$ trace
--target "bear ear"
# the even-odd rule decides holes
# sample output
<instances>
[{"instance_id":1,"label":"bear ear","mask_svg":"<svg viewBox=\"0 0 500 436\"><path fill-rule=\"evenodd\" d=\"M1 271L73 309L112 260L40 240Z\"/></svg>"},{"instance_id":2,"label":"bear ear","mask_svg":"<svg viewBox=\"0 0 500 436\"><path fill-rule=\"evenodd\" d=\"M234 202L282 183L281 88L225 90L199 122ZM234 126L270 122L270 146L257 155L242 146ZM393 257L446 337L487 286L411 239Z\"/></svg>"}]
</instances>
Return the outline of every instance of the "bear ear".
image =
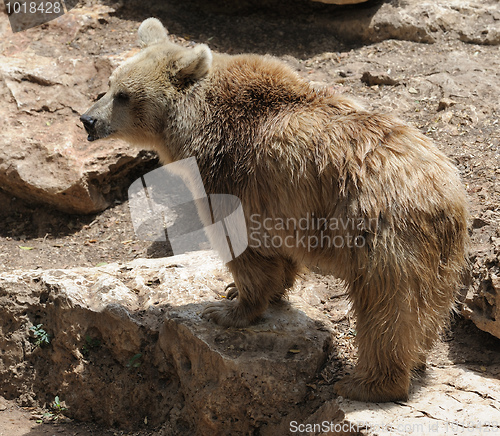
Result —
<instances>
[{"instance_id":1,"label":"bear ear","mask_svg":"<svg viewBox=\"0 0 500 436\"><path fill-rule=\"evenodd\" d=\"M212 63L212 53L208 46L204 44L200 44L191 49L184 51L182 58L179 60L178 64L180 68L176 76L179 80L186 81L195 81L204 77L210 70Z\"/></svg>"},{"instance_id":2,"label":"bear ear","mask_svg":"<svg viewBox=\"0 0 500 436\"><path fill-rule=\"evenodd\" d=\"M138 37L140 46L144 48L153 44L159 43L164 41L168 39L168 33L166 29L158 19L154 18L148 18L142 22L138 30Z\"/></svg>"}]
</instances>

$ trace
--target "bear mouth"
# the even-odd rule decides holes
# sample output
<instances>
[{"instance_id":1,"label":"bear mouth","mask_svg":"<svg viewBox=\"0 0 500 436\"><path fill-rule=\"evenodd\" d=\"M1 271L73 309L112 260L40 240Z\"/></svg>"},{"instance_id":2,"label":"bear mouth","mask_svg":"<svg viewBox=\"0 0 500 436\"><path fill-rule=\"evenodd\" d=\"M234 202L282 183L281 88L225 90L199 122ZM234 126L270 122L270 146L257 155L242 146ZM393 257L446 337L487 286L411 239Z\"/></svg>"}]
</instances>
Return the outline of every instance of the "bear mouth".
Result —
<instances>
[{"instance_id":1,"label":"bear mouth","mask_svg":"<svg viewBox=\"0 0 500 436\"><path fill-rule=\"evenodd\" d=\"M87 140L90 142L95 141L101 139L108 138L110 135L111 137L112 132L101 132L100 136L95 130L87 129L86 127L86 132L88 133Z\"/></svg>"},{"instance_id":2,"label":"bear mouth","mask_svg":"<svg viewBox=\"0 0 500 436\"><path fill-rule=\"evenodd\" d=\"M86 131L88 135L87 137L87 141L95 141L97 138L97 136L94 130L85 124L82 126L85 127L85 131Z\"/></svg>"},{"instance_id":3,"label":"bear mouth","mask_svg":"<svg viewBox=\"0 0 500 436\"><path fill-rule=\"evenodd\" d=\"M105 125L96 119L85 114L80 117L80 119L83 125L87 134L87 140L90 142L110 136L114 132L108 127L110 126Z\"/></svg>"},{"instance_id":4,"label":"bear mouth","mask_svg":"<svg viewBox=\"0 0 500 436\"><path fill-rule=\"evenodd\" d=\"M87 135L88 133L87 140L90 142L94 141L98 139L99 139L97 134L95 130L89 126L85 124L84 123L84 128L85 128Z\"/></svg>"},{"instance_id":5,"label":"bear mouth","mask_svg":"<svg viewBox=\"0 0 500 436\"><path fill-rule=\"evenodd\" d=\"M80 117L80 121L81 121L84 127L86 132L88 135L87 140L89 141L93 141L97 139L99 139L99 137L96 130L96 119L92 117L85 114Z\"/></svg>"}]
</instances>

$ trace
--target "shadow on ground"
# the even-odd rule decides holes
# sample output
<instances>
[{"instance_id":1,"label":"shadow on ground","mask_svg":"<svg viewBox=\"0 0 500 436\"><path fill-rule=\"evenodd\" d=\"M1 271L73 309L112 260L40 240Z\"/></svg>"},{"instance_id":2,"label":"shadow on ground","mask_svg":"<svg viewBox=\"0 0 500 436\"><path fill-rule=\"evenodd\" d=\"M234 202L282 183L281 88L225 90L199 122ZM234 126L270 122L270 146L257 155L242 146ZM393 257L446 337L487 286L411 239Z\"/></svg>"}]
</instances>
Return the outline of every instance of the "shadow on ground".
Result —
<instances>
[{"instance_id":1,"label":"shadow on ground","mask_svg":"<svg viewBox=\"0 0 500 436\"><path fill-rule=\"evenodd\" d=\"M201 0L190 0L179 2L170 0L161 2L129 0L116 10L116 16L122 19L140 22L151 15L161 19L171 34L181 35L199 42L209 43L211 47L221 52L234 53L248 52L278 55L289 55L305 58L329 51L344 51L350 45L360 45L362 41L344 41L343 35L337 29L339 23L355 18L359 26L368 26L373 16L384 2L379 0L372 0L358 5L344 6L330 5L302 0L285 1L281 0L246 0L231 2L220 0L208 2Z\"/></svg>"}]
</instances>

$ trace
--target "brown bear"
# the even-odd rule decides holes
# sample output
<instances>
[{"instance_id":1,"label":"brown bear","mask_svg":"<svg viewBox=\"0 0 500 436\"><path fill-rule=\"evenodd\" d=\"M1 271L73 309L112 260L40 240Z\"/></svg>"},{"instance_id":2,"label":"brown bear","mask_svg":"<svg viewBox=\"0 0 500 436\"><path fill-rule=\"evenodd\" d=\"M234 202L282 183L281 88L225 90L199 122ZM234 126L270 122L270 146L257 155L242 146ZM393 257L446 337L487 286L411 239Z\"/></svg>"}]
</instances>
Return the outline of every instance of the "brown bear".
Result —
<instances>
[{"instance_id":1,"label":"brown bear","mask_svg":"<svg viewBox=\"0 0 500 436\"><path fill-rule=\"evenodd\" d=\"M145 19L138 31L142 50L115 70L110 79L110 90L81 117L90 141L110 136L155 149L165 164L195 156L207 194L231 194L240 198L248 228L248 249L227 264L235 280L226 299L206 305L203 316L223 326L244 327L256 321L269 305L280 300L294 283L300 265L316 267L345 281L357 320L358 363L353 373L335 384L337 394L353 399L368 401L391 401L407 399L412 370L425 364L425 356L448 320L466 261L467 229L467 205L465 192L456 169L425 135L388 114L368 112L348 97L323 89L316 89L280 61L270 56L215 54L203 43L189 49L170 42L164 27L156 18Z\"/></svg>"}]
</instances>

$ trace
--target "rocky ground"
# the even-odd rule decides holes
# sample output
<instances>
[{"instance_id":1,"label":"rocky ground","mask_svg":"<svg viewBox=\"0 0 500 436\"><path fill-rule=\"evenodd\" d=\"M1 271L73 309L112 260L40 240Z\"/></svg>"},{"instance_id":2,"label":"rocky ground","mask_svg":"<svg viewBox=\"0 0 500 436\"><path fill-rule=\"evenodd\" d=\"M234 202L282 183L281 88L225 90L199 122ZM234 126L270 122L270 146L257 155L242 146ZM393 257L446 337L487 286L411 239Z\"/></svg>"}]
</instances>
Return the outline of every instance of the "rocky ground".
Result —
<instances>
[{"instance_id":1,"label":"rocky ground","mask_svg":"<svg viewBox=\"0 0 500 436\"><path fill-rule=\"evenodd\" d=\"M327 86L360 99L367 107L394 113L425 132L457 164L467 188L471 207L471 250L472 276L465 313L486 331L499 332L495 319L500 313L500 137L498 125L500 80L500 8L497 1L437 1L430 4L414 1L368 2L361 5L341 7L295 1L196 2L168 2L130 1L118 3L91 0L55 21L14 35L10 32L6 15L0 14L0 38L2 115L2 149L0 153L0 267L5 273L14 270L89 267L144 258L158 258L170 255L168 246L136 240L130 219L126 194L127 186L137 175L157 166L154 156L129 150L121 143L88 145L77 117L105 88L111 68L135 48L136 30L141 20L152 15L161 18L175 40L186 45L202 41L215 50L232 53L245 52L268 53L278 56L318 86ZM458 316L447 336L431 355L430 366L437 369L461 365L492 380L499 380L500 342L468 321ZM340 354L330 358L312 384L310 402L326 400L331 384L353 362L352 325L345 313L345 300L339 299L341 289L335 280L309 275L304 279L321 297L305 296L307 302L334 321ZM63 414L46 402L44 411L32 402L0 401L0 434L19 435L71 434L88 435L128 434L153 435L171 434L168 429L128 431L99 428L89 424L64 423ZM24 73L18 62L26 52L31 62L43 62L42 74ZM52 85L39 79L51 73L52 62L58 62L65 79ZM92 214L76 214L66 196L75 194L75 207L85 203ZM39 97L48 100L54 90L64 94L71 87L72 96L42 104ZM82 174L73 171L80 164L91 183L81 187ZM65 189L51 190L54 179L62 180ZM494 397L490 409L500 413L499 397ZM47 153L39 144L52 143ZM107 152L116 159L108 162ZM52 423L39 425L37 419Z\"/></svg>"}]
</instances>

